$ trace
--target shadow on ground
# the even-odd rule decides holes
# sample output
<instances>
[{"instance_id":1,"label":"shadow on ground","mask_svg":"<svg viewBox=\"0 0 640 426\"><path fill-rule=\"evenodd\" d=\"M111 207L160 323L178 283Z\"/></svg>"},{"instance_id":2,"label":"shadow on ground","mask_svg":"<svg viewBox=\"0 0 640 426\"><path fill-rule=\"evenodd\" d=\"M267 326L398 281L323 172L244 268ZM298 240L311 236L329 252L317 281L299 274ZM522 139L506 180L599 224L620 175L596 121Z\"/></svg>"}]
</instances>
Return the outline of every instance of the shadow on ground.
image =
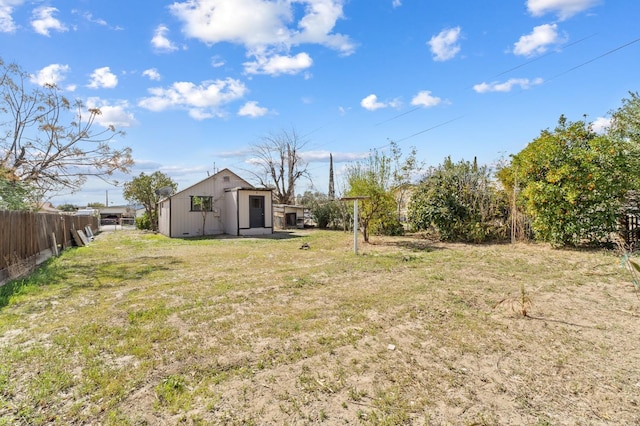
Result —
<instances>
[{"instance_id":1,"label":"shadow on ground","mask_svg":"<svg viewBox=\"0 0 640 426\"><path fill-rule=\"evenodd\" d=\"M296 231L278 230L280 231L275 231L271 234L246 236L235 236L227 234L223 234L203 236L198 236L178 238L173 238L187 241L210 240L226 240L235 239L233 240L242 239L255 239L278 240L283 240L301 238L307 236L300 231Z\"/></svg>"}]
</instances>

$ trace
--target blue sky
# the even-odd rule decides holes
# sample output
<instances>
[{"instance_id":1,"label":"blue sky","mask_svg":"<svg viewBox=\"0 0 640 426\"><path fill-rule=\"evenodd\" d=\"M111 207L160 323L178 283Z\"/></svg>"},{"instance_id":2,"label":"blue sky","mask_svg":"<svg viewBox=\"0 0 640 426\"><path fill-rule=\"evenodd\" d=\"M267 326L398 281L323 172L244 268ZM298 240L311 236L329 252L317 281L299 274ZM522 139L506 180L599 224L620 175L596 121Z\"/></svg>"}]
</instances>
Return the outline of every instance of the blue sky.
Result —
<instances>
[{"instance_id":1,"label":"blue sky","mask_svg":"<svg viewBox=\"0 0 640 426\"><path fill-rule=\"evenodd\" d=\"M429 165L439 165L446 156L492 164L502 157L519 152L545 128L554 128L560 113L575 121L585 117L599 126L605 125L608 115L630 91L640 90L640 31L636 30L640 4L637 0L187 0L180 1L120 0L0 0L0 56L6 62L15 62L33 75L32 84L56 83L67 95L103 109L99 125L114 124L127 135L114 143L131 147L136 164L130 176L120 176L122 182L142 172L163 171L184 188L204 178L215 169L227 167L246 178L250 178L250 146L267 134L293 128L308 140L304 151L314 183L300 182L296 192L312 189L327 193L329 152L333 154L338 191L341 187L340 175L347 163L368 155L370 148L384 150L392 139L406 152L416 146L418 157ZM53 204L105 202L107 190L110 204L125 204L120 188L92 180L78 193L55 196Z\"/></svg>"}]
</instances>

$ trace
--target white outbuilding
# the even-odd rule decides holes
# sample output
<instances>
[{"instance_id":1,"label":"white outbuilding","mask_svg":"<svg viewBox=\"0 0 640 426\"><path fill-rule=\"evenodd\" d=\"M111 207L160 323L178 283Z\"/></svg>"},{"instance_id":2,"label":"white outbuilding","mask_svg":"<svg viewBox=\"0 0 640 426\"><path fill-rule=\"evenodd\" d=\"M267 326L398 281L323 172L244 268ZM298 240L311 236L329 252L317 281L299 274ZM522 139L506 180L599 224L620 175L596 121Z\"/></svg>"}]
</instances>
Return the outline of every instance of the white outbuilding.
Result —
<instances>
[{"instance_id":1,"label":"white outbuilding","mask_svg":"<svg viewBox=\"0 0 640 426\"><path fill-rule=\"evenodd\" d=\"M176 238L225 234L240 236L265 235L273 233L273 216L272 189L255 187L231 171L225 168L201 181L160 201L158 211L158 222L159 232L169 237Z\"/></svg>"}]
</instances>

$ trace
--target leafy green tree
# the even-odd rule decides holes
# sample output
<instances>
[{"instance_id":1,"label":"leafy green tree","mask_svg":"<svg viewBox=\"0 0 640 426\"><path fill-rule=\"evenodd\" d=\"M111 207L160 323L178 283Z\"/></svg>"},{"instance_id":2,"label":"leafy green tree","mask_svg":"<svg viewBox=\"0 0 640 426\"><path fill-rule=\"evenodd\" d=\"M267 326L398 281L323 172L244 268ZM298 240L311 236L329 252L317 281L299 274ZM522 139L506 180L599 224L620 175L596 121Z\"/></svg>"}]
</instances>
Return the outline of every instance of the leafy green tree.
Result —
<instances>
[{"instance_id":1,"label":"leafy green tree","mask_svg":"<svg viewBox=\"0 0 640 426\"><path fill-rule=\"evenodd\" d=\"M158 203L163 197L159 190L166 187L170 188L171 192L175 192L177 188L177 184L170 177L159 171L148 175L143 172L132 180L124 184L123 195L125 199L133 203L138 203L143 205L153 231L158 231Z\"/></svg>"},{"instance_id":2,"label":"leafy green tree","mask_svg":"<svg viewBox=\"0 0 640 426\"><path fill-rule=\"evenodd\" d=\"M367 198L359 202L359 225L363 233L364 241L368 243L370 233L399 233L402 226L397 219L397 203L393 192L392 181L393 174L392 163L392 158L374 149L367 159L356 163L348 167L346 177L346 196L362 196Z\"/></svg>"},{"instance_id":3,"label":"leafy green tree","mask_svg":"<svg viewBox=\"0 0 640 426\"><path fill-rule=\"evenodd\" d=\"M537 239L559 246L606 241L611 232L617 231L620 209L626 193L632 186L634 180L631 173L628 145L605 135L597 135L585 121L569 122L562 115L555 130L543 130L540 135L512 159L511 165L501 172L500 177L506 186L517 184L519 188L519 203L531 218L533 231Z\"/></svg>"},{"instance_id":4,"label":"leafy green tree","mask_svg":"<svg viewBox=\"0 0 640 426\"><path fill-rule=\"evenodd\" d=\"M94 208L99 208L106 207L104 203L98 202L92 202L87 204L87 207Z\"/></svg>"},{"instance_id":5,"label":"leafy green tree","mask_svg":"<svg viewBox=\"0 0 640 426\"><path fill-rule=\"evenodd\" d=\"M629 141L635 144L640 144L640 95L636 92L629 92L629 97L622 100L622 105L616 110L611 113L612 117L609 129L609 135L620 139Z\"/></svg>"},{"instance_id":6,"label":"leafy green tree","mask_svg":"<svg viewBox=\"0 0 640 426\"><path fill-rule=\"evenodd\" d=\"M629 92L629 97L622 100L622 105L616 110L611 113L611 123L608 129L607 135L616 141L616 143L622 146L629 162L629 174L635 181L634 187L640 187L640 95L636 92Z\"/></svg>"},{"instance_id":7,"label":"leafy green tree","mask_svg":"<svg viewBox=\"0 0 640 426\"><path fill-rule=\"evenodd\" d=\"M396 142L390 140L390 148L392 168L392 178L391 189L395 196L397 207L397 216L399 221L407 221L403 216L403 209L405 209L409 201L414 188L414 183L418 175L422 173L424 167L424 163L417 160L417 151L415 147L411 147L409 153L404 157L402 151Z\"/></svg>"},{"instance_id":8,"label":"leafy green tree","mask_svg":"<svg viewBox=\"0 0 640 426\"><path fill-rule=\"evenodd\" d=\"M0 168L13 176L10 180L24 182L32 191L32 198L38 201L48 194L62 190L76 191L83 185L89 175L113 182L112 177L115 172L127 172L133 163L130 147L118 148L113 146L114 139L125 134L111 125L101 129L96 129L101 111L96 108L87 108L81 100L70 100L63 96L55 85L31 88L30 75L15 64L6 64L0 58L0 112L2 116L0 123Z\"/></svg>"},{"instance_id":9,"label":"leafy green tree","mask_svg":"<svg viewBox=\"0 0 640 426\"><path fill-rule=\"evenodd\" d=\"M479 242L504 238L506 227L506 203L502 192L497 189L492 178L492 171L486 166L478 166L476 159L472 162L461 160L455 164L448 156L442 164L428 171L427 175L414 191L409 208L409 221L415 230L435 230L442 240Z\"/></svg>"}]
</instances>

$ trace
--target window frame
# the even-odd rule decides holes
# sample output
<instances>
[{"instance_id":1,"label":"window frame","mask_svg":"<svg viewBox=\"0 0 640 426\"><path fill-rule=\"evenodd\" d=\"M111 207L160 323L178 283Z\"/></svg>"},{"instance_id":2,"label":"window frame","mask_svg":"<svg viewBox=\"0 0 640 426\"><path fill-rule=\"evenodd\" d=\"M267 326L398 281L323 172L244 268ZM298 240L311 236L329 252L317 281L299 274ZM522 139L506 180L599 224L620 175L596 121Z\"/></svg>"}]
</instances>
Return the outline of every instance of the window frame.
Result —
<instances>
[{"instance_id":1,"label":"window frame","mask_svg":"<svg viewBox=\"0 0 640 426\"><path fill-rule=\"evenodd\" d=\"M202 195L190 195L190 212L214 212L213 205L214 201L212 196ZM202 200L202 203L194 204L194 198L198 198Z\"/></svg>"}]
</instances>

